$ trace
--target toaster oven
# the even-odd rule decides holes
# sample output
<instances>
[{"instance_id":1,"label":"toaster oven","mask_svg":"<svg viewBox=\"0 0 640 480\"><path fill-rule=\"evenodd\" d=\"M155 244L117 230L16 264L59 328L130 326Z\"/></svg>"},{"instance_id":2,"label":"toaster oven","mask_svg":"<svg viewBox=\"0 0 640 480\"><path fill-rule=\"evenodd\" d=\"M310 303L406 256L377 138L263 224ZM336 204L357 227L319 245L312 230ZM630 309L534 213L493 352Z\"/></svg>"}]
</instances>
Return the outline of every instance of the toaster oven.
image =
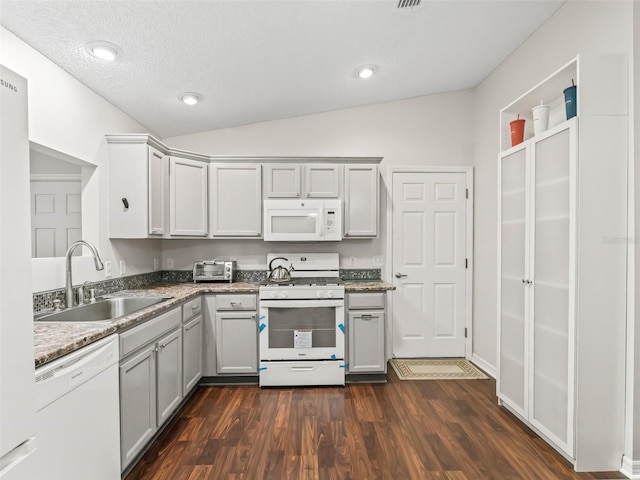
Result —
<instances>
[{"instance_id":1,"label":"toaster oven","mask_svg":"<svg viewBox=\"0 0 640 480\"><path fill-rule=\"evenodd\" d=\"M193 273L193 278L194 282L214 282L218 281L223 282L232 282L235 280L237 268L235 260L203 260L194 262Z\"/></svg>"}]
</instances>

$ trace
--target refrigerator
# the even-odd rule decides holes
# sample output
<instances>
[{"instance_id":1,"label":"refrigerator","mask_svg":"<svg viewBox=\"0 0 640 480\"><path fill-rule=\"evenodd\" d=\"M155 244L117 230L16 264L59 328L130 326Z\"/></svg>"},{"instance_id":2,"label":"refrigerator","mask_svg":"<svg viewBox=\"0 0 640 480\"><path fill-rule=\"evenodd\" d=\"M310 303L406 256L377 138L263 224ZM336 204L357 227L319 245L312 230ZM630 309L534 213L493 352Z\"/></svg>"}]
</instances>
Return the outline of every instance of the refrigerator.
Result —
<instances>
[{"instance_id":1,"label":"refrigerator","mask_svg":"<svg viewBox=\"0 0 640 480\"><path fill-rule=\"evenodd\" d=\"M35 375L31 280L29 147L27 101L27 80L0 64L0 480L32 480L37 454L35 395Z\"/></svg>"}]
</instances>

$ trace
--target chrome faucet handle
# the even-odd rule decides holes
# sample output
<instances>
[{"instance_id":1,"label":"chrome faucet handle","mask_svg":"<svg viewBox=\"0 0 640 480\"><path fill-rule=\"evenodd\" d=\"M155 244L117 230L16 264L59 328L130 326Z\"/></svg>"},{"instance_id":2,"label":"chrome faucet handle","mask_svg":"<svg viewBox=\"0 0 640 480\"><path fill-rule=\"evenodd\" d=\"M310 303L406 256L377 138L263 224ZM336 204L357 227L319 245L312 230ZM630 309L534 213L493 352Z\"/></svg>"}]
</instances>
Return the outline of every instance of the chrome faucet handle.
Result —
<instances>
[{"instance_id":1,"label":"chrome faucet handle","mask_svg":"<svg viewBox=\"0 0 640 480\"><path fill-rule=\"evenodd\" d=\"M54 299L53 302L53 310L56 311L60 311L61 309L61 300L57 299Z\"/></svg>"},{"instance_id":2,"label":"chrome faucet handle","mask_svg":"<svg viewBox=\"0 0 640 480\"><path fill-rule=\"evenodd\" d=\"M96 301L95 292L95 288L92 288L88 291L90 292L90 296L89 303L95 303Z\"/></svg>"}]
</instances>

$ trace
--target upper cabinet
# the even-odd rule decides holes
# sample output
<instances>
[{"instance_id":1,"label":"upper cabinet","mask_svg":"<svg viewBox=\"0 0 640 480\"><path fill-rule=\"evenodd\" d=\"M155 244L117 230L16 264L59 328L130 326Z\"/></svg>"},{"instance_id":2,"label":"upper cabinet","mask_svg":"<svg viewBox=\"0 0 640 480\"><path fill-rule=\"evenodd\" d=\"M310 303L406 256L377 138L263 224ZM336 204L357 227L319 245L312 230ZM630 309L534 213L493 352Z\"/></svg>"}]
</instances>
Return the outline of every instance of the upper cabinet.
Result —
<instances>
[{"instance_id":1,"label":"upper cabinet","mask_svg":"<svg viewBox=\"0 0 640 480\"><path fill-rule=\"evenodd\" d=\"M284 163L266 164L265 192L266 198L340 198L340 185L342 165L338 164L320 164L312 163L306 164Z\"/></svg>"},{"instance_id":2,"label":"upper cabinet","mask_svg":"<svg viewBox=\"0 0 640 480\"><path fill-rule=\"evenodd\" d=\"M213 157L168 147L150 135L144 134L106 135L109 148L109 237L114 238L259 238L263 238L263 198L341 199L344 210L343 239L377 237L379 218L379 158L369 157L294 158L284 157Z\"/></svg>"},{"instance_id":3,"label":"upper cabinet","mask_svg":"<svg viewBox=\"0 0 640 480\"><path fill-rule=\"evenodd\" d=\"M215 238L221 238L244 237L257 238L262 235L262 165L251 163L215 163L210 165L210 214L211 236Z\"/></svg>"},{"instance_id":4,"label":"upper cabinet","mask_svg":"<svg viewBox=\"0 0 640 480\"><path fill-rule=\"evenodd\" d=\"M175 236L206 236L208 232L208 209L207 205L208 195L208 164L201 161L185 159L173 156L170 159L170 235Z\"/></svg>"},{"instance_id":5,"label":"upper cabinet","mask_svg":"<svg viewBox=\"0 0 640 480\"><path fill-rule=\"evenodd\" d=\"M376 237L378 233L379 199L379 184L378 165L345 165L344 170L344 238L353 238Z\"/></svg>"},{"instance_id":6,"label":"upper cabinet","mask_svg":"<svg viewBox=\"0 0 640 480\"><path fill-rule=\"evenodd\" d=\"M182 151L172 151L154 138L145 134L129 134L125 135L106 135L109 151L109 237L114 238L158 238L163 237L206 236L208 231L208 167L209 157Z\"/></svg>"},{"instance_id":7,"label":"upper cabinet","mask_svg":"<svg viewBox=\"0 0 640 480\"><path fill-rule=\"evenodd\" d=\"M161 151L145 142L136 144L116 143L119 137L108 136L109 152L109 236L113 238L144 238L161 236L167 233L166 222L168 163L168 159Z\"/></svg>"}]
</instances>

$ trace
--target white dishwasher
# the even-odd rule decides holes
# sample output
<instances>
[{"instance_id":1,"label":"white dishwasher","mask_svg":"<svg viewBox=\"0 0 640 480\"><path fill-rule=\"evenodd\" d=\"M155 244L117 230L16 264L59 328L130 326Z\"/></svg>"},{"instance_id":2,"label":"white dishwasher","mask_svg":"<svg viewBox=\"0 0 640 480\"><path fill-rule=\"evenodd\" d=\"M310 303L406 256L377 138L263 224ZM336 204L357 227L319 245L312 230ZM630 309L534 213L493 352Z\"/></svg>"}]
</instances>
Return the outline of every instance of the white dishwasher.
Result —
<instances>
[{"instance_id":1,"label":"white dishwasher","mask_svg":"<svg viewBox=\"0 0 640 480\"><path fill-rule=\"evenodd\" d=\"M119 356L118 335L112 335L50 363L36 370L36 415L38 459L38 480L120 480L119 390L118 361Z\"/></svg>"}]
</instances>

